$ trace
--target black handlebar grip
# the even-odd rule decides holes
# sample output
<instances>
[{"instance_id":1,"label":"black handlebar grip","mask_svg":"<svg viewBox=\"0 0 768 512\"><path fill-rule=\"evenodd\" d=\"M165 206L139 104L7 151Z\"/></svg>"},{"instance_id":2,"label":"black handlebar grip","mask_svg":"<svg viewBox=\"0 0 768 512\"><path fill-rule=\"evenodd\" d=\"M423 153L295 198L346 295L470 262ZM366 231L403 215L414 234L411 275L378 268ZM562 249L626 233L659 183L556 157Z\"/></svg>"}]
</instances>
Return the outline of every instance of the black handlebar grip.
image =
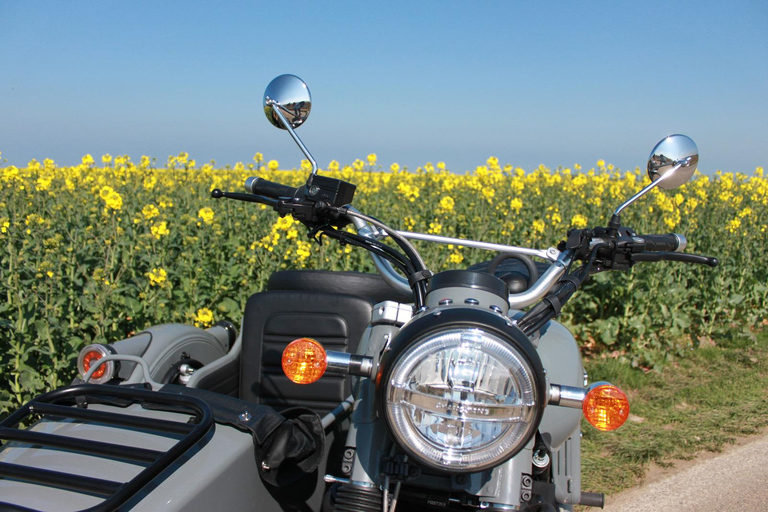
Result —
<instances>
[{"instance_id":1,"label":"black handlebar grip","mask_svg":"<svg viewBox=\"0 0 768 512\"><path fill-rule=\"evenodd\" d=\"M639 236L645 241L645 250L653 252L682 252L685 248L687 244L686 238L679 234L669 233L670 234L656 235L643 235Z\"/></svg>"},{"instance_id":2,"label":"black handlebar grip","mask_svg":"<svg viewBox=\"0 0 768 512\"><path fill-rule=\"evenodd\" d=\"M245 189L252 194L264 196L275 199L283 197L294 197L298 189L278 183L267 180L257 177L248 177L245 183Z\"/></svg>"}]
</instances>

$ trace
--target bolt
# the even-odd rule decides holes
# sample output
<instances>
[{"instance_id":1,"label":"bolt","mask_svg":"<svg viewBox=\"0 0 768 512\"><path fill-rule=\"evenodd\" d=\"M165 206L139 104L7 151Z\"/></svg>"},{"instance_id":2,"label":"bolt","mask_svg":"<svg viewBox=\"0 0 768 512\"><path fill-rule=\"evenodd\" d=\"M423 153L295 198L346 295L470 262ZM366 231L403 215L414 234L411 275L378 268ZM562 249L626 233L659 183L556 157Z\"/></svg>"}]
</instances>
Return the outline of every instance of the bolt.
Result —
<instances>
[{"instance_id":1,"label":"bolt","mask_svg":"<svg viewBox=\"0 0 768 512\"><path fill-rule=\"evenodd\" d=\"M312 196L317 195L317 194L319 191L319 187L315 185L312 185L309 190L309 194Z\"/></svg>"},{"instance_id":2,"label":"bolt","mask_svg":"<svg viewBox=\"0 0 768 512\"><path fill-rule=\"evenodd\" d=\"M479 301L477 299L471 298L467 298L464 302L469 305L479 305Z\"/></svg>"},{"instance_id":3,"label":"bolt","mask_svg":"<svg viewBox=\"0 0 768 512\"><path fill-rule=\"evenodd\" d=\"M455 482L460 485L463 485L466 481L466 476L464 475L459 475L455 477Z\"/></svg>"},{"instance_id":4,"label":"bolt","mask_svg":"<svg viewBox=\"0 0 768 512\"><path fill-rule=\"evenodd\" d=\"M266 462L267 461L262 461L261 466L262 470L266 471L270 471L271 468L269 466Z\"/></svg>"},{"instance_id":5,"label":"bolt","mask_svg":"<svg viewBox=\"0 0 768 512\"><path fill-rule=\"evenodd\" d=\"M346 449L344 453L344 459L350 460L354 458L355 453L354 449L348 448L350 449Z\"/></svg>"},{"instance_id":6,"label":"bolt","mask_svg":"<svg viewBox=\"0 0 768 512\"><path fill-rule=\"evenodd\" d=\"M526 502L530 501L531 499L531 492L529 491L525 491L521 493L521 501Z\"/></svg>"},{"instance_id":7,"label":"bolt","mask_svg":"<svg viewBox=\"0 0 768 512\"><path fill-rule=\"evenodd\" d=\"M348 475L351 473L352 469L352 465L349 463L343 463L341 469L342 473L346 475Z\"/></svg>"},{"instance_id":8,"label":"bolt","mask_svg":"<svg viewBox=\"0 0 768 512\"><path fill-rule=\"evenodd\" d=\"M532 479L531 477L527 475L523 475L522 480L522 484L524 488L531 488L532 486Z\"/></svg>"},{"instance_id":9,"label":"bolt","mask_svg":"<svg viewBox=\"0 0 768 512\"><path fill-rule=\"evenodd\" d=\"M245 411L239 415L239 419L242 421L246 422L250 420L252 417L249 411Z\"/></svg>"}]
</instances>

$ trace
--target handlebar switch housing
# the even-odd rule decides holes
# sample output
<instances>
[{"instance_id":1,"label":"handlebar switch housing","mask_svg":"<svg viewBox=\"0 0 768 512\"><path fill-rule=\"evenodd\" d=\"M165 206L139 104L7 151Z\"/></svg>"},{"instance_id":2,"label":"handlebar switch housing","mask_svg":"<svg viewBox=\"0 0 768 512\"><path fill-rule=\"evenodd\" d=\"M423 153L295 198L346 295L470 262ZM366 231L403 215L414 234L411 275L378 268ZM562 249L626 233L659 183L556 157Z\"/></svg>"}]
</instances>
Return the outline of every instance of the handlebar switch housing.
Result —
<instances>
[{"instance_id":1,"label":"handlebar switch housing","mask_svg":"<svg viewBox=\"0 0 768 512\"><path fill-rule=\"evenodd\" d=\"M354 196L356 185L337 179L319 175L315 175L312 180L298 190L297 195L292 198L286 198L280 199L274 209L282 216L289 214L310 228L325 224L329 224L336 227L343 227L351 221L330 209L341 207L350 203Z\"/></svg>"}]
</instances>

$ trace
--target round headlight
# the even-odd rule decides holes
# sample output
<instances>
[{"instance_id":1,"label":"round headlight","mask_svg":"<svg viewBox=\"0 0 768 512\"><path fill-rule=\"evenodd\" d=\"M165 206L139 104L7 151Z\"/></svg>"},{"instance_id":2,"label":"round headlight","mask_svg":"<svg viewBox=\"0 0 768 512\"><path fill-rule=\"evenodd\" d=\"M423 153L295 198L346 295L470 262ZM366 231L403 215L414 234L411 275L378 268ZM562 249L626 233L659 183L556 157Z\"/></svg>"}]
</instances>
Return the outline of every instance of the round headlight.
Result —
<instances>
[{"instance_id":1,"label":"round headlight","mask_svg":"<svg viewBox=\"0 0 768 512\"><path fill-rule=\"evenodd\" d=\"M396 440L409 454L428 467L450 471L478 471L493 467L509 459L526 445L538 426L543 405L543 378L540 362L527 338L522 339L524 347L514 338L496 329L488 329L481 325L459 325L451 322L415 338L391 361L380 383L384 416Z\"/></svg>"}]
</instances>

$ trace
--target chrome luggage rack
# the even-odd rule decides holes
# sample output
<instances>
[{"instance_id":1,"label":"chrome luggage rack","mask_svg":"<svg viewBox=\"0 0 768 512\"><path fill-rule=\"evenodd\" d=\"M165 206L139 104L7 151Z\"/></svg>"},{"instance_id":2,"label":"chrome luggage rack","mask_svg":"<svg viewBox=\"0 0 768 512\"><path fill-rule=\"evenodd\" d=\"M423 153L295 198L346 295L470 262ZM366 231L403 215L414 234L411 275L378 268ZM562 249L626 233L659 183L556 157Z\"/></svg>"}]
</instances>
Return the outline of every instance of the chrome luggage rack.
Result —
<instances>
[{"instance_id":1,"label":"chrome luggage rack","mask_svg":"<svg viewBox=\"0 0 768 512\"><path fill-rule=\"evenodd\" d=\"M0 423L0 439L5 449L11 441L39 448L70 452L74 454L109 458L144 467L132 478L124 482L101 479L77 474L0 461L0 478L83 494L103 499L100 503L82 510L90 512L116 510L192 448L203 445L211 436L206 435L214 429L213 414L209 406L199 398L129 387L85 384L63 388L37 397L20 408ZM40 419L103 425L142 432L167 438L175 443L165 451L34 431L30 427ZM90 404L116 405L120 409L136 403L148 409L168 411L181 414L186 421L176 421L90 408ZM0 501L0 510L34 510L24 506Z\"/></svg>"}]
</instances>

